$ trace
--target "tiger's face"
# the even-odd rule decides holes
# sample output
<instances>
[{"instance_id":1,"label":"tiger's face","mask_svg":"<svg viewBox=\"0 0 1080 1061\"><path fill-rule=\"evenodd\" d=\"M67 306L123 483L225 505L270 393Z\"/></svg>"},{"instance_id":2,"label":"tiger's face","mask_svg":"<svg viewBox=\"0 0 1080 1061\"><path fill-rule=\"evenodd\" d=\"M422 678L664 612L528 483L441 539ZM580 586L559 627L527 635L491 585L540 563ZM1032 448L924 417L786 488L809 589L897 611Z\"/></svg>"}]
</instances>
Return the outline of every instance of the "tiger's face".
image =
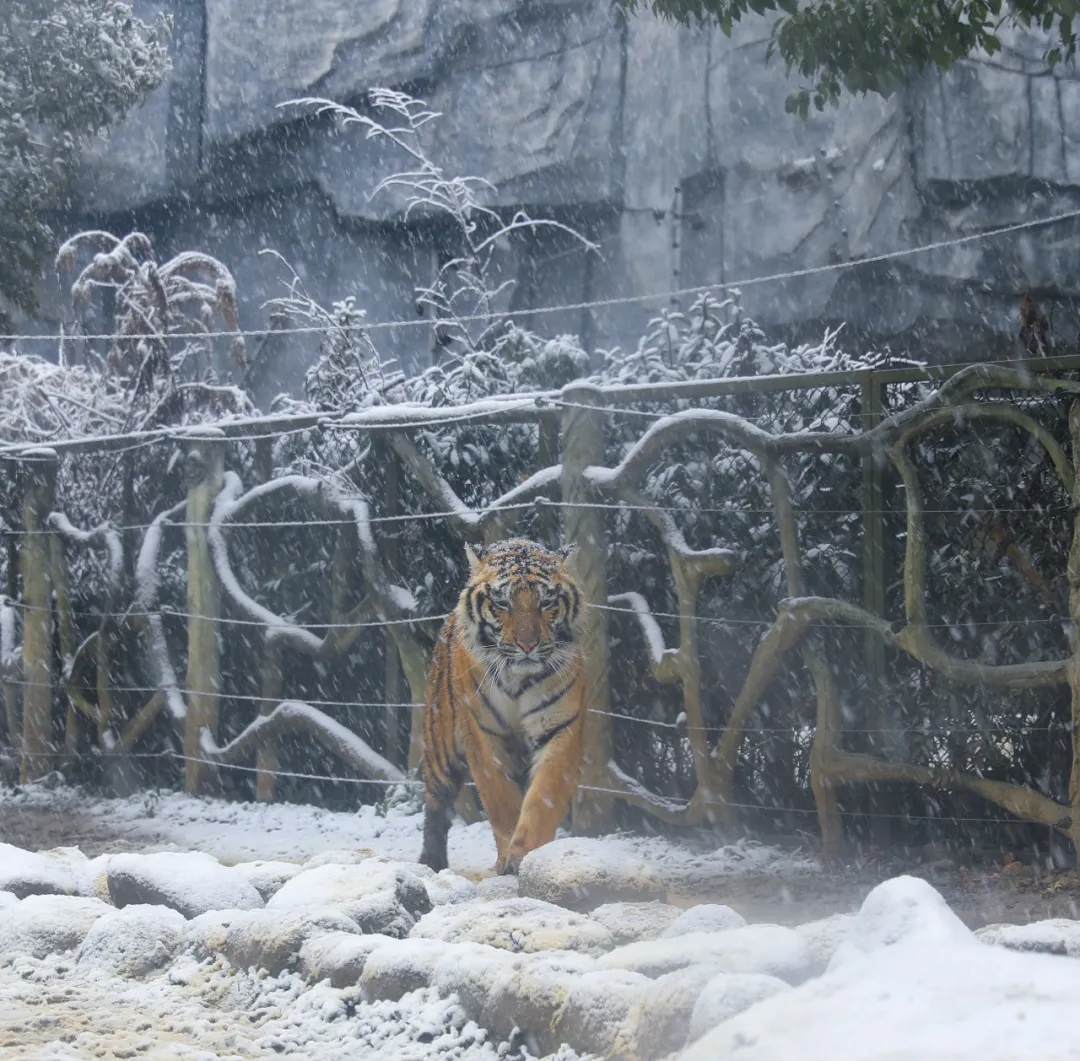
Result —
<instances>
[{"instance_id":1,"label":"tiger's face","mask_svg":"<svg viewBox=\"0 0 1080 1061\"><path fill-rule=\"evenodd\" d=\"M582 631L585 604L582 590L566 566L571 550L552 552L529 540L515 537L484 548L465 546L472 572L458 606L473 652L483 660L493 678L508 670L521 677L563 670L576 656Z\"/></svg>"}]
</instances>

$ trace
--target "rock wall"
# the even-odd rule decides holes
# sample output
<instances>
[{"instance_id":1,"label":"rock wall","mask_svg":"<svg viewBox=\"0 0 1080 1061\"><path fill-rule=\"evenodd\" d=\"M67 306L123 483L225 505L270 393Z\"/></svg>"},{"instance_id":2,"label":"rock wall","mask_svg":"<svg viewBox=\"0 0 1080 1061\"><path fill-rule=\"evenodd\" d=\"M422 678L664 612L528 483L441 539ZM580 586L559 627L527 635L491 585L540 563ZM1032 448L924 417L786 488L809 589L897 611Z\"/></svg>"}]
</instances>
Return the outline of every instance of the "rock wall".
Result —
<instances>
[{"instance_id":1,"label":"rock wall","mask_svg":"<svg viewBox=\"0 0 1080 1061\"><path fill-rule=\"evenodd\" d=\"M137 9L171 8L175 26L172 79L106 143L87 155L70 224L142 225L165 254L199 246L219 256L237 273L245 327L265 326L264 300L280 292L281 267L258 250L275 248L297 267L312 293L327 301L353 293L378 321L414 317L412 285L431 276L435 235L426 221L404 218L402 200L370 192L400 162L386 149L323 121L303 120L282 102L310 94L359 103L372 85L403 86L444 115L430 126L430 148L450 172L483 175L495 184L492 202L569 220L600 243L601 255L588 256L547 233L517 242L510 254L516 308L634 296L854 260L1080 206L1080 82L1072 69L1046 72L1037 35L1017 35L995 59L963 62L946 75L929 74L890 100L856 98L805 122L784 114L783 100L792 87L778 62L766 65L767 21L744 23L730 40L717 31L677 29L644 15L625 21L603 0L224 0L137 0ZM1018 297L1030 288L1054 314L1059 341L1075 334L1073 301L1080 278L1076 221L892 261L742 288L744 305L762 324L803 333L846 320L851 335L940 360L1000 356L1016 329ZM660 300L539 316L532 323L543 331L579 331L593 348L632 344ZM262 391L297 385L311 350L289 341L264 360ZM386 351L414 368L430 358L427 333L414 327L384 334Z\"/></svg>"}]
</instances>

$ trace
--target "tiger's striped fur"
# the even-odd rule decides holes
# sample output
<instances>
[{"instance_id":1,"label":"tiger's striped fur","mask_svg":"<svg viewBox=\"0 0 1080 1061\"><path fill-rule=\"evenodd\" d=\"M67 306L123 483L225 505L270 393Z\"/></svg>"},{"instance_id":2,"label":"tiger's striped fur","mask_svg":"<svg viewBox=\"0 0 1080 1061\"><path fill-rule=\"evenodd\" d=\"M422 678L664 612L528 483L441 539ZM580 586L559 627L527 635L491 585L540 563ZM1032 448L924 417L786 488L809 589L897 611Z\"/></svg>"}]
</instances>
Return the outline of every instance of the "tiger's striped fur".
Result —
<instances>
[{"instance_id":1,"label":"tiger's striped fur","mask_svg":"<svg viewBox=\"0 0 1080 1061\"><path fill-rule=\"evenodd\" d=\"M428 677L422 763L425 782L425 818L422 862L437 871L447 866L447 837L454 802L468 773L472 777L496 838L499 873L516 873L524 854L552 840L569 807L578 784L585 702L581 649L584 620L584 595L567 568L568 550L556 554L529 540L516 537L479 550L467 547L471 575L454 612L448 617L436 645Z\"/></svg>"}]
</instances>

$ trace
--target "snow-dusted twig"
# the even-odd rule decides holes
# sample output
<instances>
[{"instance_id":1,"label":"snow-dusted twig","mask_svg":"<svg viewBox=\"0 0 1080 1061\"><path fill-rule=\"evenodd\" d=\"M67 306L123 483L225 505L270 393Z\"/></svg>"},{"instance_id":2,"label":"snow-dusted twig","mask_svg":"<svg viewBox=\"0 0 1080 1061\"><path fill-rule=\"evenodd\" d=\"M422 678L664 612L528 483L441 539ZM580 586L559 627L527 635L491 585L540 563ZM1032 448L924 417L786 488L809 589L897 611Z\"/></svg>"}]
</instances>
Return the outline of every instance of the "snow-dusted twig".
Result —
<instances>
[{"instance_id":1,"label":"snow-dusted twig","mask_svg":"<svg viewBox=\"0 0 1080 1061\"><path fill-rule=\"evenodd\" d=\"M208 759L223 765L236 764L266 746L274 744L283 737L299 733L305 734L367 779L396 782L405 781L405 775L375 751L359 736L315 707L301 701L287 700L282 702L268 714L259 716L228 744L218 747L209 729L203 729L201 735L201 751Z\"/></svg>"},{"instance_id":2,"label":"snow-dusted twig","mask_svg":"<svg viewBox=\"0 0 1080 1061\"><path fill-rule=\"evenodd\" d=\"M122 579L124 555L121 536L110 524L104 523L93 529L85 531L75 527L64 513L55 511L48 516L47 524L62 537L77 544L91 546L102 546L106 551L108 558L108 580L111 593L118 590Z\"/></svg>"}]
</instances>

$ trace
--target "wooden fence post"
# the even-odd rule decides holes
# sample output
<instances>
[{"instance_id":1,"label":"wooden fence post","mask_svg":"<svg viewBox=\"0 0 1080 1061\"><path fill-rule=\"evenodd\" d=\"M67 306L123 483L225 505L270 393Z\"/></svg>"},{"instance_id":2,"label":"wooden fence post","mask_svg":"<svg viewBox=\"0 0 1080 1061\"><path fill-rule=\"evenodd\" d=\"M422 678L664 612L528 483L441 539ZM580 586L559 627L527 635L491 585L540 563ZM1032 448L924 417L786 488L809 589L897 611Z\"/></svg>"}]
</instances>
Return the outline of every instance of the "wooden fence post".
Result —
<instances>
[{"instance_id":1,"label":"wooden fence post","mask_svg":"<svg viewBox=\"0 0 1080 1061\"><path fill-rule=\"evenodd\" d=\"M885 596L883 454L869 452L863 457L861 499L863 527L863 606L873 614L884 617L886 606ZM879 756L890 757L891 741L887 740L884 730L888 723L888 713L884 707L887 685L885 671L885 648L883 640L869 629L864 633L864 656L867 687L866 724L869 734L871 750ZM872 371L865 374L860 385L863 430L868 431L880 423L884 415L884 387ZM876 845L887 849L891 836L890 819L873 815L870 820L872 841ZM876 786L870 786L871 798Z\"/></svg>"},{"instance_id":2,"label":"wooden fence post","mask_svg":"<svg viewBox=\"0 0 1080 1061\"><path fill-rule=\"evenodd\" d=\"M607 605L606 561L607 545L603 511L583 506L595 500L584 474L588 467L605 465L605 422L603 390L588 384L574 384L564 390L562 474L561 483L566 541L577 546L574 568L583 587L587 605ZM612 754L610 717L606 713L609 708L609 680L608 613L601 608L589 607L584 649L585 673L588 689L588 713L585 720L583 757L580 784L603 786L607 778L607 766ZM611 831L614 820L611 794L579 790L572 809L574 832L596 834Z\"/></svg>"},{"instance_id":3,"label":"wooden fence post","mask_svg":"<svg viewBox=\"0 0 1080 1061\"><path fill-rule=\"evenodd\" d=\"M267 716L280 704L283 687L282 674L281 646L274 638L271 631L266 632L264 650L264 668L261 676L260 697L260 715ZM278 765L277 745L274 741L266 741L260 745L256 755L256 799L261 802L273 802L275 795L276 772ZM257 438L254 448L254 475L257 484L265 484L273 478L273 461L274 435ZM272 566L269 550L262 548L257 553L258 576L261 582L269 576Z\"/></svg>"},{"instance_id":4,"label":"wooden fence post","mask_svg":"<svg viewBox=\"0 0 1080 1061\"><path fill-rule=\"evenodd\" d=\"M55 452L48 449L28 451L20 468L22 484L21 511L23 536L20 547L20 566L23 588L23 696L21 782L28 783L48 774L52 768L52 757L56 750L53 744L53 640L52 587L49 540L51 536L46 522L53 505L58 460Z\"/></svg>"},{"instance_id":5,"label":"wooden fence post","mask_svg":"<svg viewBox=\"0 0 1080 1061\"><path fill-rule=\"evenodd\" d=\"M397 767L402 764L399 729L400 707L403 691L403 679L399 650L389 627L385 631L384 654L384 686L385 758ZM401 512L400 479L400 463L394 450L380 437L381 452L385 476L385 517L398 517ZM384 523L382 534L384 564L389 578L395 578L401 569L401 546L397 536L401 527L400 523ZM422 714L414 708L410 708L410 717Z\"/></svg>"},{"instance_id":6,"label":"wooden fence post","mask_svg":"<svg viewBox=\"0 0 1080 1061\"><path fill-rule=\"evenodd\" d=\"M185 764L185 788L188 793L206 792L211 786L212 766L190 760L203 758L200 740L201 730L206 727L216 739L218 724L218 695L221 689L217 624L220 616L220 588L209 545L208 524L215 500L223 485L225 447L224 434L218 430L206 429L188 441L185 472L187 487L186 527L187 563L188 659L186 680L187 704L184 739L184 753L189 759Z\"/></svg>"}]
</instances>

